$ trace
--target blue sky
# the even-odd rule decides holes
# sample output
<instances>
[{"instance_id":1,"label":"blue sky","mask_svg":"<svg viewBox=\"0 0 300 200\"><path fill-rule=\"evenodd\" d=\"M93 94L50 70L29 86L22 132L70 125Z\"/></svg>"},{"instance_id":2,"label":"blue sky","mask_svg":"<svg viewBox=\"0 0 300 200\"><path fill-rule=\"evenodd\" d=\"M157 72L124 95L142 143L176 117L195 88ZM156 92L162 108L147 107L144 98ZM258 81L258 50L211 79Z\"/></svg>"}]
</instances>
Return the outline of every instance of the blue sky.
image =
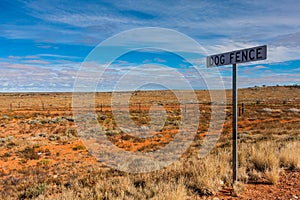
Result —
<instances>
[{"instance_id":1,"label":"blue sky","mask_svg":"<svg viewBox=\"0 0 300 200\"><path fill-rule=\"evenodd\" d=\"M29 91L72 91L75 79L81 64L92 50L101 42L121 32L135 28L152 27L158 27L172 29L187 35L196 41L206 50L207 54L215 54L264 44L268 44L268 60L252 63L239 66L239 87L249 87L257 85L300 84L300 1L295 0L279 1L260 0L256 1L241 1L237 0L219 1L166 0L136 1L127 0L117 1L91 1L63 1L59 0L47 1L42 0L36 1L15 1L1 0L0 5L1 10L0 15L0 92ZM192 74L192 70L187 70L189 64L170 52L152 54L146 51L129 53L115 61L106 74L109 81L105 90L109 90L116 80L116 73L113 69L120 67L132 67L145 63L154 63L161 64L177 69L180 73ZM231 85L231 68L227 66L219 68L224 84L228 89ZM199 89L206 88L201 81L191 81L192 88ZM184 53L193 57L193 53L183 45ZM117 43L114 48L119 48Z\"/></svg>"}]
</instances>

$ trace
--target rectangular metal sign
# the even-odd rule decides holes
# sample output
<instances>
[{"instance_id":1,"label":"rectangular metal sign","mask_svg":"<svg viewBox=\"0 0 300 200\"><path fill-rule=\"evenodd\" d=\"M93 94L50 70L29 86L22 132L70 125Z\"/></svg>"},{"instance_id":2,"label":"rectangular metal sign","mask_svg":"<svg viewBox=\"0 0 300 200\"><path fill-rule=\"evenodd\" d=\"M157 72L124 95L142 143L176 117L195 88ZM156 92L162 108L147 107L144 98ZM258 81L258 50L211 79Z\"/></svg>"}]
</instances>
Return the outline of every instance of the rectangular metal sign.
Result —
<instances>
[{"instance_id":1,"label":"rectangular metal sign","mask_svg":"<svg viewBox=\"0 0 300 200\"><path fill-rule=\"evenodd\" d=\"M259 46L246 49L239 50L220 54L212 55L207 57L207 67L212 67L226 65L242 63L256 61L261 60L265 60L267 57L267 45L262 45L264 46Z\"/></svg>"}]
</instances>

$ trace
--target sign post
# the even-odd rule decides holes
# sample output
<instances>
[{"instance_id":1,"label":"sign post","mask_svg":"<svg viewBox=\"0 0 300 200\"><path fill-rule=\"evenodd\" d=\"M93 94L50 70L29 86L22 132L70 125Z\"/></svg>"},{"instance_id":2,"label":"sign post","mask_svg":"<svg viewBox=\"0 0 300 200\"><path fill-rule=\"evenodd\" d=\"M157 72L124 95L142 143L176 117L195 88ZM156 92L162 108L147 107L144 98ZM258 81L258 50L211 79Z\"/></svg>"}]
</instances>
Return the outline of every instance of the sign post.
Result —
<instances>
[{"instance_id":1,"label":"sign post","mask_svg":"<svg viewBox=\"0 0 300 200\"><path fill-rule=\"evenodd\" d=\"M237 64L233 64L232 67L232 162L233 168L232 166L233 174L233 183L237 181L238 160L238 152L237 133L238 128L237 125L238 118L237 115L237 101L238 97L237 82Z\"/></svg>"},{"instance_id":2,"label":"sign post","mask_svg":"<svg viewBox=\"0 0 300 200\"><path fill-rule=\"evenodd\" d=\"M237 64L240 63L250 62L267 59L267 45L262 45L264 46L259 46L246 49L239 50L220 54L212 55L207 57L207 67L212 67L232 64L232 161L233 181L233 185L238 179L238 172L237 174L238 168L238 130L237 103L238 96L237 83Z\"/></svg>"}]
</instances>

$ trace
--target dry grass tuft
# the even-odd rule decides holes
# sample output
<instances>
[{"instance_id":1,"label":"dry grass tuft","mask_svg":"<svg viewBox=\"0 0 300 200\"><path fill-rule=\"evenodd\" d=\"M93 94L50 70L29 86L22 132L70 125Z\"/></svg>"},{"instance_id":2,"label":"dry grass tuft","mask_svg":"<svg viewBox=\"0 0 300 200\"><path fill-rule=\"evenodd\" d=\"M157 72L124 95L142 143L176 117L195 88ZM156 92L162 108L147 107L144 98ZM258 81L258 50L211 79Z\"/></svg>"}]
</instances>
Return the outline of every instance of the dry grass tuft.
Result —
<instances>
[{"instance_id":1,"label":"dry grass tuft","mask_svg":"<svg viewBox=\"0 0 300 200\"><path fill-rule=\"evenodd\" d=\"M254 182L255 182L259 181L262 177L262 173L257 171L258 170L256 170L252 168L253 169L250 169L248 173L249 179L250 180Z\"/></svg>"},{"instance_id":2,"label":"dry grass tuft","mask_svg":"<svg viewBox=\"0 0 300 200\"><path fill-rule=\"evenodd\" d=\"M157 193L153 199L156 200L164 199L165 200L171 199L178 200L186 199L188 195L187 192L186 185L185 187L185 182L183 178L182 177L179 181L171 182L171 184L158 185L155 187L158 187Z\"/></svg>"},{"instance_id":3,"label":"dry grass tuft","mask_svg":"<svg viewBox=\"0 0 300 200\"><path fill-rule=\"evenodd\" d=\"M249 179L249 174L247 172L247 168L243 166L244 167L239 167L238 171L238 175L239 181L244 182L242 183L247 183Z\"/></svg>"},{"instance_id":4,"label":"dry grass tuft","mask_svg":"<svg viewBox=\"0 0 300 200\"><path fill-rule=\"evenodd\" d=\"M272 184L277 184L279 182L280 176L280 169L272 168L274 169L267 170L265 173L266 179Z\"/></svg>"},{"instance_id":5,"label":"dry grass tuft","mask_svg":"<svg viewBox=\"0 0 300 200\"><path fill-rule=\"evenodd\" d=\"M300 170L300 147L299 142L293 142L285 145L285 146L280 152L280 163L282 167L285 167L291 170Z\"/></svg>"},{"instance_id":6,"label":"dry grass tuft","mask_svg":"<svg viewBox=\"0 0 300 200\"><path fill-rule=\"evenodd\" d=\"M262 142L253 146L252 146L251 150L250 161L251 162L253 163L256 170L263 172L267 171L265 170L278 169L279 167L279 159L277 155L278 155L278 148L277 148L275 143L273 142L267 141L265 142L266 141Z\"/></svg>"},{"instance_id":7,"label":"dry grass tuft","mask_svg":"<svg viewBox=\"0 0 300 200\"><path fill-rule=\"evenodd\" d=\"M268 180L271 184L277 184L280 179L280 175L281 167L291 170L299 169L299 157L300 153L299 142L293 141L289 141L282 139L267 141L262 140L254 144L248 144L242 143L240 148L239 155L239 162L240 166L239 171L239 180L243 182L247 182L249 180L254 182L261 181L263 177Z\"/></svg>"},{"instance_id":8,"label":"dry grass tuft","mask_svg":"<svg viewBox=\"0 0 300 200\"><path fill-rule=\"evenodd\" d=\"M213 154L208 155L207 157L195 162L190 169L192 173L192 176L188 183L193 190L197 193L201 195L212 195L216 193L221 187L225 183L230 184L231 180L230 154L230 152L225 150L221 150Z\"/></svg>"}]
</instances>

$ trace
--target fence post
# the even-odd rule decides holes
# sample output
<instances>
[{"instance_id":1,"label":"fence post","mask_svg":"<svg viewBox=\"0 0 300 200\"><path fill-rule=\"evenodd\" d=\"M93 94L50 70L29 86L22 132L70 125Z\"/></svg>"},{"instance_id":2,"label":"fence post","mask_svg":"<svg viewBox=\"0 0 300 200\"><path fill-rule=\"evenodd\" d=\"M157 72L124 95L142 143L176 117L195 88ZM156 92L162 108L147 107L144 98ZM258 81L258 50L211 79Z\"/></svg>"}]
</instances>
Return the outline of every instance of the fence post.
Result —
<instances>
[{"instance_id":1,"label":"fence post","mask_svg":"<svg viewBox=\"0 0 300 200\"><path fill-rule=\"evenodd\" d=\"M244 115L244 103L242 103L242 115Z\"/></svg>"},{"instance_id":2,"label":"fence post","mask_svg":"<svg viewBox=\"0 0 300 200\"><path fill-rule=\"evenodd\" d=\"M283 102L283 104L286 104L287 102L288 101L284 99Z\"/></svg>"}]
</instances>

